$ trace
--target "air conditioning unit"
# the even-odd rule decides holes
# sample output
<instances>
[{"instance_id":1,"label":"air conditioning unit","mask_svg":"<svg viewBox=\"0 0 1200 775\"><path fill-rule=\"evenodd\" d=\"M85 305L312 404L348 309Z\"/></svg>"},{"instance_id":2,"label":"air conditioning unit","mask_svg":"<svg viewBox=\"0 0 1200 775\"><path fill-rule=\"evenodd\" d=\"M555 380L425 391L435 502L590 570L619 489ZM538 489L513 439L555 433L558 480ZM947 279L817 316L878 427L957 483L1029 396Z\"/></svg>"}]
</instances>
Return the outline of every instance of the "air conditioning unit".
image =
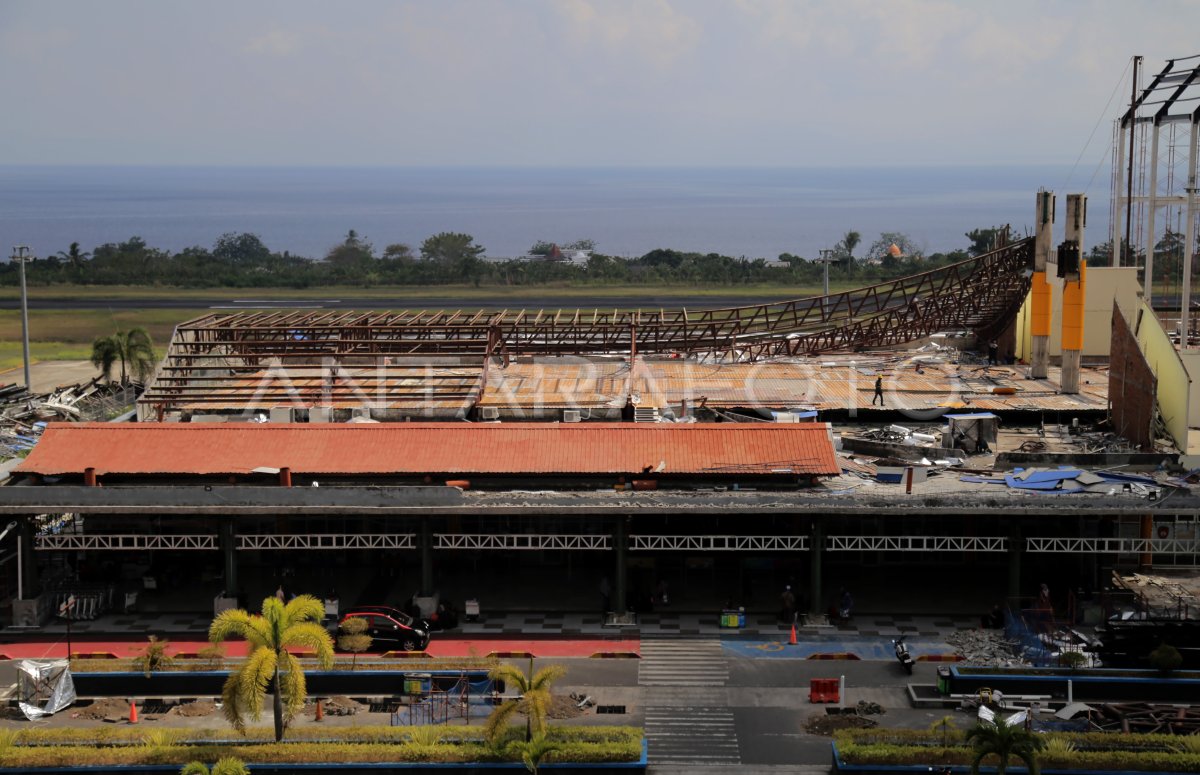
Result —
<instances>
[{"instance_id":1,"label":"air conditioning unit","mask_svg":"<svg viewBox=\"0 0 1200 775\"><path fill-rule=\"evenodd\" d=\"M499 420L499 407L482 407L480 410L480 416L482 420Z\"/></svg>"},{"instance_id":2,"label":"air conditioning unit","mask_svg":"<svg viewBox=\"0 0 1200 775\"><path fill-rule=\"evenodd\" d=\"M581 412L578 410L563 410L562 419L563 423L577 423L581 421Z\"/></svg>"}]
</instances>

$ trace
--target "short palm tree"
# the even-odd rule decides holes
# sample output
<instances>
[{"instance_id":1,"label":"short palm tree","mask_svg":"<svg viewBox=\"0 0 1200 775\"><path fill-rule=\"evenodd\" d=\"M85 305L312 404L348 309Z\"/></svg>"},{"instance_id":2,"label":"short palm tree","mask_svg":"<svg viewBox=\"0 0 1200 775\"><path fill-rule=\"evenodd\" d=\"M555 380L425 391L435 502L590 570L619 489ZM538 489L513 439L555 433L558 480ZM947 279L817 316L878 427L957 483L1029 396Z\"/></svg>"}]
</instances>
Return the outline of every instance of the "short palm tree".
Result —
<instances>
[{"instance_id":1,"label":"short palm tree","mask_svg":"<svg viewBox=\"0 0 1200 775\"><path fill-rule=\"evenodd\" d=\"M59 251L57 257L61 260L69 264L74 270L78 271L82 269L83 264L91 255L89 252L80 250L80 244L77 242L71 242L68 251Z\"/></svg>"},{"instance_id":2,"label":"short palm tree","mask_svg":"<svg viewBox=\"0 0 1200 775\"><path fill-rule=\"evenodd\" d=\"M544 734L537 734L529 741L522 743L514 743L520 752L522 761L528 771L534 775L537 775L541 765L550 755L561 747L556 743L548 741Z\"/></svg>"},{"instance_id":3,"label":"short palm tree","mask_svg":"<svg viewBox=\"0 0 1200 775\"><path fill-rule=\"evenodd\" d=\"M119 361L121 368L121 385L128 385L128 373L132 373L142 383L153 372L156 362L156 358L149 333L143 327L136 327L126 331L119 331L105 337L97 337L93 343L91 358L92 364L99 368L105 380L110 380L113 366Z\"/></svg>"},{"instance_id":4,"label":"short palm tree","mask_svg":"<svg viewBox=\"0 0 1200 775\"><path fill-rule=\"evenodd\" d=\"M515 665L502 664L489 671L489 678L494 681L503 681L505 685L515 687L520 696L518 701L504 703L496 707L485 723L485 737L494 744L499 742L513 715L519 712L524 713L527 719L526 742L530 742L535 735L544 735L546 728L546 719L551 697L551 685L565 674L565 668L559 665L552 665L533 673L531 665L528 675Z\"/></svg>"},{"instance_id":5,"label":"short palm tree","mask_svg":"<svg viewBox=\"0 0 1200 775\"><path fill-rule=\"evenodd\" d=\"M273 595L263 600L261 616L238 609L227 610L218 615L210 627L209 639L214 645L234 637L244 638L249 644L249 654L241 667L230 673L222 692L224 716L237 731L244 732L246 719L259 720L264 697L269 687L273 695L275 740L281 742L286 725L303 706L307 695L303 667L289 649L313 650L322 669L332 668L334 653L332 639L320 623L324 613L324 604L311 595L300 595L285 604Z\"/></svg>"},{"instance_id":6,"label":"short palm tree","mask_svg":"<svg viewBox=\"0 0 1200 775\"><path fill-rule=\"evenodd\" d=\"M1002 722L998 724L983 722L967 732L966 740L974 746L974 753L971 765L971 775L978 775L980 766L984 759L994 755L998 760L996 765L998 775L1005 775L1010 759L1015 757L1024 763L1032 775L1039 775L1038 753L1044 746L1044 740L1021 726L1010 726Z\"/></svg>"}]
</instances>

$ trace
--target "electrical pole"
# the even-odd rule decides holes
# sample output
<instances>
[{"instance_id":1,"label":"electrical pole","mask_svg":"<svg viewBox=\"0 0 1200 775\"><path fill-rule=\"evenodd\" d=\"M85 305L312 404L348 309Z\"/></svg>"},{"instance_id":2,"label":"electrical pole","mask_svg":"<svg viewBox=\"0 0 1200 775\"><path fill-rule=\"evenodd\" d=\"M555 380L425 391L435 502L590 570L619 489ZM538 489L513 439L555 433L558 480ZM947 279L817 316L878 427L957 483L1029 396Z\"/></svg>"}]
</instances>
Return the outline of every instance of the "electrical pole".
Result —
<instances>
[{"instance_id":1,"label":"electrical pole","mask_svg":"<svg viewBox=\"0 0 1200 775\"><path fill-rule=\"evenodd\" d=\"M30 373L29 332L25 263L32 258L29 254L30 248L23 245L13 246L12 260L18 263L21 298L23 355L25 387L28 392L32 393Z\"/></svg>"}]
</instances>

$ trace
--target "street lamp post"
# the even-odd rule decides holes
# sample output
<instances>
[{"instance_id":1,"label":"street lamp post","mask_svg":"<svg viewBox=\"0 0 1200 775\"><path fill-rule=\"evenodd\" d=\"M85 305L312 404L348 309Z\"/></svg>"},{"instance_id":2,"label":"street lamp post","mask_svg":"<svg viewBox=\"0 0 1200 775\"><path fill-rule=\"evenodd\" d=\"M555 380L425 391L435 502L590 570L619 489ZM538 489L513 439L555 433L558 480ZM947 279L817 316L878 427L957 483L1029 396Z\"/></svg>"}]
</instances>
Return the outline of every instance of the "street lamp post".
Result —
<instances>
[{"instance_id":1,"label":"street lamp post","mask_svg":"<svg viewBox=\"0 0 1200 775\"><path fill-rule=\"evenodd\" d=\"M25 270L25 263L33 258L29 254L30 250L29 246L19 245L13 247L12 261L18 262L22 319L22 335L24 370L24 375L26 390L32 392L30 372L29 334L27 292Z\"/></svg>"},{"instance_id":2,"label":"street lamp post","mask_svg":"<svg viewBox=\"0 0 1200 775\"><path fill-rule=\"evenodd\" d=\"M832 255L833 251L829 249L823 249L818 252L820 256L819 260L823 265L823 295L827 297L830 293L829 278L829 265L832 259Z\"/></svg>"}]
</instances>

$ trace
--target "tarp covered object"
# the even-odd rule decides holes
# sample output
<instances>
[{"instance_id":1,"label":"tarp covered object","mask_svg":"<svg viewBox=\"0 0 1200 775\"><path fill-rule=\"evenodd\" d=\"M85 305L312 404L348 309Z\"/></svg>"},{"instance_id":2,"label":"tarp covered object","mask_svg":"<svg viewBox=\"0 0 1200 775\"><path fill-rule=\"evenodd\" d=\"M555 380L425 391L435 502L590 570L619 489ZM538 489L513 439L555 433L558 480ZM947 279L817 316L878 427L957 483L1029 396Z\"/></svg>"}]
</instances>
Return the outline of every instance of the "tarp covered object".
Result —
<instances>
[{"instance_id":1,"label":"tarp covered object","mask_svg":"<svg viewBox=\"0 0 1200 775\"><path fill-rule=\"evenodd\" d=\"M47 715L51 715L71 705L75 701L76 695L67 659L59 660L22 660L17 663L18 677L19 706L26 718L32 721Z\"/></svg>"}]
</instances>

